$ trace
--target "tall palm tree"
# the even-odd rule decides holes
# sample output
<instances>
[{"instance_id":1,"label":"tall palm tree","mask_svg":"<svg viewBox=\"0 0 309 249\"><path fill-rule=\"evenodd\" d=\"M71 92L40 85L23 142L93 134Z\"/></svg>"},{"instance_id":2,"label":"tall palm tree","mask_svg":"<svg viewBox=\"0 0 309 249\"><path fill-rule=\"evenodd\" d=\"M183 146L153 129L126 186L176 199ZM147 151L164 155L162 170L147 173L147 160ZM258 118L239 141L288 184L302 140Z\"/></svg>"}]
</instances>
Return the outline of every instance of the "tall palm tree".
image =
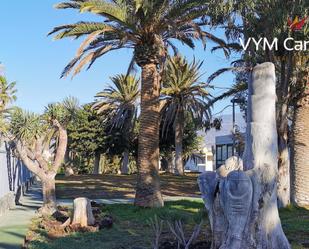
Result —
<instances>
[{"instance_id":1,"label":"tall palm tree","mask_svg":"<svg viewBox=\"0 0 309 249\"><path fill-rule=\"evenodd\" d=\"M206 117L207 121L210 117L210 110L207 105L210 95L206 89L208 85L200 81L201 76L202 76L199 70L202 65L202 63L194 61L190 63L183 57L179 56L174 56L168 60L164 73L163 80L162 97L166 102L162 110L165 118L164 123L166 127L173 122L175 133L175 146L176 156L175 158L176 174L183 175L184 171L183 162L183 142L184 130L185 114L187 113L191 115L194 120L201 124Z\"/></svg>"},{"instance_id":2,"label":"tall palm tree","mask_svg":"<svg viewBox=\"0 0 309 249\"><path fill-rule=\"evenodd\" d=\"M10 84L4 76L0 75L0 128L1 126L0 131L2 133L6 133L8 129L6 117L10 109L8 105L13 102L17 99L16 92L17 94L17 89L15 88L16 84L16 82L11 82Z\"/></svg>"},{"instance_id":3,"label":"tall palm tree","mask_svg":"<svg viewBox=\"0 0 309 249\"><path fill-rule=\"evenodd\" d=\"M0 112L3 113L7 107L7 105L11 102L15 101L17 97L16 98L16 94L17 90L15 89L16 83L17 82L13 82L9 83L6 79L5 77L0 75Z\"/></svg>"},{"instance_id":4,"label":"tall palm tree","mask_svg":"<svg viewBox=\"0 0 309 249\"><path fill-rule=\"evenodd\" d=\"M117 75L111 78L112 84L107 88L100 92L95 96L96 98L93 108L97 111L98 114L105 113L109 122L111 122L111 129L116 128L120 130L124 135L126 142L125 149L123 153L123 157L121 171L122 174L128 174L129 154L129 144L131 141L134 125L137 115L137 103L139 95L139 79L138 79L131 75L126 76L122 74L121 75Z\"/></svg>"},{"instance_id":5,"label":"tall palm tree","mask_svg":"<svg viewBox=\"0 0 309 249\"><path fill-rule=\"evenodd\" d=\"M182 1L174 0L115 0L111 1L105 0L73 0L56 5L56 8L61 9L73 8L81 12L88 12L98 15L103 18L103 22L80 22L56 27L50 34L58 33L54 39L61 39L67 37L77 38L87 36L79 48L75 57L63 71L62 76L66 76L73 71L73 76L81 71L81 70L88 63L88 68L100 57L110 51L125 48L130 48L134 50L133 58L129 68L133 66L135 62L141 69L141 102L140 125L138 153L138 179L135 200L135 204L139 206L147 206L151 207L164 205L161 193L158 173L159 159L159 140L160 110L159 106L160 84L160 71L168 53L168 46L175 51L178 50L171 39L177 40L194 49L194 40L202 40L204 44L207 37L224 47L225 42L202 30L202 26L209 24L209 20L200 18L208 13L211 1L199 0L186 0Z\"/></svg>"}]
</instances>

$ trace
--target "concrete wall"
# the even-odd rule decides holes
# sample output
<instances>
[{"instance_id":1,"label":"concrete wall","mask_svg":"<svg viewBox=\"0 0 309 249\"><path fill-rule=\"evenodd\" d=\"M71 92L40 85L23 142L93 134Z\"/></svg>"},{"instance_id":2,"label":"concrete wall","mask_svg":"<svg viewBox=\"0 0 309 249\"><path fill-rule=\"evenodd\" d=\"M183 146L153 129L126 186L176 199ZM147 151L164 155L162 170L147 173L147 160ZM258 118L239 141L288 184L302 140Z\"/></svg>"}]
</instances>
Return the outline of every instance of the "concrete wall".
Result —
<instances>
[{"instance_id":1,"label":"concrete wall","mask_svg":"<svg viewBox=\"0 0 309 249\"><path fill-rule=\"evenodd\" d=\"M15 195L20 186L21 187L24 192L26 185L30 182L32 175L30 171L23 165L21 161L14 157L10 148L2 141L0 144L0 215L5 213L6 209L12 208L15 204Z\"/></svg>"},{"instance_id":2,"label":"concrete wall","mask_svg":"<svg viewBox=\"0 0 309 249\"><path fill-rule=\"evenodd\" d=\"M5 148L4 143L2 143L0 149L0 198L1 198L11 191L10 188L8 173L8 167L7 163L6 152Z\"/></svg>"}]
</instances>

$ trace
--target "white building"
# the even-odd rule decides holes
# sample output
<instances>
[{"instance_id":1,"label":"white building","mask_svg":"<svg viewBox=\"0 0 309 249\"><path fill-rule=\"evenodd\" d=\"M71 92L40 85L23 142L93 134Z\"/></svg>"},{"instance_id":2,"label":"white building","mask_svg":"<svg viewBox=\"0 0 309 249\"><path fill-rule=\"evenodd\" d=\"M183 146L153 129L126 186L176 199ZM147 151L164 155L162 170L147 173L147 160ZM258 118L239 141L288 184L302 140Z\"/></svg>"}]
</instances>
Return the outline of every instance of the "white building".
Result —
<instances>
[{"instance_id":1,"label":"white building","mask_svg":"<svg viewBox=\"0 0 309 249\"><path fill-rule=\"evenodd\" d=\"M205 146L201 153L197 153L195 156L195 158L192 158L188 160L185 166L185 171L203 172L207 171L211 171L215 170L214 163L214 158L213 153L212 151L207 149Z\"/></svg>"},{"instance_id":2,"label":"white building","mask_svg":"<svg viewBox=\"0 0 309 249\"><path fill-rule=\"evenodd\" d=\"M233 134L232 136L233 126L232 115L224 115L217 117L222 119L222 126L220 130L211 129L209 132L199 131L199 135L204 137L204 144L202 149L201 147L201 153L197 153L195 160L191 159L186 163L185 168L186 171L192 171L199 172L212 171L224 163L225 160L233 155ZM235 115L235 123L239 129L240 133L244 133L246 128L246 122L244 119L242 114L239 113Z\"/></svg>"}]
</instances>

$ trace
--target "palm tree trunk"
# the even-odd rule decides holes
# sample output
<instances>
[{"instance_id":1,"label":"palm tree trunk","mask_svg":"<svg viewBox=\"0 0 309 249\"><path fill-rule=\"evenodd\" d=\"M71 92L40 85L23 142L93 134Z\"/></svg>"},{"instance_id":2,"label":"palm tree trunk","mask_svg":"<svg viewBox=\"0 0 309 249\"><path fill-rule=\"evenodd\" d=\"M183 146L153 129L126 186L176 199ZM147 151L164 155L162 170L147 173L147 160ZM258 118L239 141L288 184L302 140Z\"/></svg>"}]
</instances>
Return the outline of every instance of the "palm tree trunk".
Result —
<instances>
[{"instance_id":1,"label":"palm tree trunk","mask_svg":"<svg viewBox=\"0 0 309 249\"><path fill-rule=\"evenodd\" d=\"M64 164L68 164L70 161L70 152L68 148L67 148L65 153L64 160Z\"/></svg>"},{"instance_id":2,"label":"palm tree trunk","mask_svg":"<svg viewBox=\"0 0 309 249\"><path fill-rule=\"evenodd\" d=\"M125 149L125 152L124 150L123 155L121 169L121 174L128 174L129 172L129 153L128 149Z\"/></svg>"},{"instance_id":3,"label":"palm tree trunk","mask_svg":"<svg viewBox=\"0 0 309 249\"><path fill-rule=\"evenodd\" d=\"M290 162L289 149L287 141L288 136L287 131L283 134L278 133L278 184L277 188L278 206L280 208L288 206L290 203Z\"/></svg>"},{"instance_id":4,"label":"palm tree trunk","mask_svg":"<svg viewBox=\"0 0 309 249\"><path fill-rule=\"evenodd\" d=\"M300 206L304 206L309 205L309 142L309 106L307 102L295 110L294 122L293 133L294 138L293 141L293 155L294 157L292 171L292 202Z\"/></svg>"},{"instance_id":5,"label":"palm tree trunk","mask_svg":"<svg viewBox=\"0 0 309 249\"><path fill-rule=\"evenodd\" d=\"M290 160L288 140L288 110L289 88L289 84L292 73L292 53L289 53L287 63L283 58L281 61L280 85L277 88L278 105L277 112L277 119L278 141L278 183L277 187L278 207L285 207L290 204Z\"/></svg>"},{"instance_id":6,"label":"palm tree trunk","mask_svg":"<svg viewBox=\"0 0 309 249\"><path fill-rule=\"evenodd\" d=\"M167 162L168 164L167 168L167 172L173 174L175 173L175 157L173 152L170 152L170 153L167 158Z\"/></svg>"},{"instance_id":7,"label":"palm tree trunk","mask_svg":"<svg viewBox=\"0 0 309 249\"><path fill-rule=\"evenodd\" d=\"M183 112L181 109L176 116L175 139L175 149L176 153L175 162L175 169L176 169L175 173L178 175L183 175L184 173L183 160L182 156L183 152L183 141L184 117Z\"/></svg>"},{"instance_id":8,"label":"palm tree trunk","mask_svg":"<svg viewBox=\"0 0 309 249\"><path fill-rule=\"evenodd\" d=\"M278 136L278 181L277 190L278 204L279 208L288 206L290 203L290 159L288 141L288 126L287 113L288 107L286 103L283 103L279 111L279 118L277 118Z\"/></svg>"},{"instance_id":9,"label":"palm tree trunk","mask_svg":"<svg viewBox=\"0 0 309 249\"><path fill-rule=\"evenodd\" d=\"M160 77L155 63L149 63L141 66L142 70L141 100L140 128L138 142L138 174L135 201L135 205L146 207L161 207L164 205L160 189L160 184L158 171L159 169L159 134L160 118L159 105L160 83Z\"/></svg>"},{"instance_id":10,"label":"palm tree trunk","mask_svg":"<svg viewBox=\"0 0 309 249\"><path fill-rule=\"evenodd\" d=\"M94 167L93 174L99 174L100 163L100 159L101 155L99 152L95 152Z\"/></svg>"}]
</instances>

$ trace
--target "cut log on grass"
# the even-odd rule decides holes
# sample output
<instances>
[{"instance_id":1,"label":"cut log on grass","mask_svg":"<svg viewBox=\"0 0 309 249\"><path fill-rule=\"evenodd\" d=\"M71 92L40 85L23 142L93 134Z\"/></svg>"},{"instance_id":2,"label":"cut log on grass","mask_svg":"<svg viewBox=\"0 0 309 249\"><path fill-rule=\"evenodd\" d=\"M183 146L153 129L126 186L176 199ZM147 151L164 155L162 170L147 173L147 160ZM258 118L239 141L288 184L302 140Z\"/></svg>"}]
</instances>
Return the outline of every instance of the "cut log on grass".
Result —
<instances>
[{"instance_id":1,"label":"cut log on grass","mask_svg":"<svg viewBox=\"0 0 309 249\"><path fill-rule=\"evenodd\" d=\"M70 225L71 223L71 218L69 218L60 226L63 228L64 228Z\"/></svg>"},{"instance_id":2,"label":"cut log on grass","mask_svg":"<svg viewBox=\"0 0 309 249\"><path fill-rule=\"evenodd\" d=\"M246 146L243 161L244 172L238 164L231 164L223 170L218 170L218 173L211 172L207 172L199 177L199 184L205 205L209 212L209 216L212 230L212 249L291 249L288 241L283 232L278 212L277 203L278 154L275 104L276 100L275 87L275 66L271 63L264 63L253 68L252 80L249 85Z\"/></svg>"},{"instance_id":3,"label":"cut log on grass","mask_svg":"<svg viewBox=\"0 0 309 249\"><path fill-rule=\"evenodd\" d=\"M94 225L95 221L92 211L90 200L87 198L78 198L74 199L74 212L72 224L78 224L82 227L84 227Z\"/></svg>"}]
</instances>

